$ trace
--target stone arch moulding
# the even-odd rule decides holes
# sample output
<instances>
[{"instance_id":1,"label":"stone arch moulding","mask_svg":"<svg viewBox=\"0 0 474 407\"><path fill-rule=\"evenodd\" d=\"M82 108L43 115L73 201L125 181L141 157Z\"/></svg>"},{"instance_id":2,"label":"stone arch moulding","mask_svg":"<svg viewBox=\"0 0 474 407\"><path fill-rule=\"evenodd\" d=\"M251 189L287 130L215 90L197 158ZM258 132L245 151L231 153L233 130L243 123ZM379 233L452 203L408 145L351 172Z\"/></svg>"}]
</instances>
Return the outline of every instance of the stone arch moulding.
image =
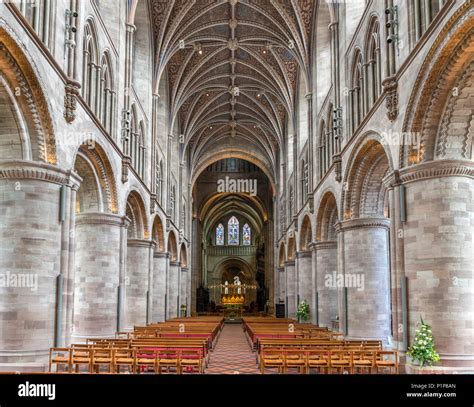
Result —
<instances>
[{"instance_id":1,"label":"stone arch moulding","mask_svg":"<svg viewBox=\"0 0 474 407\"><path fill-rule=\"evenodd\" d=\"M288 240L287 253L287 261L293 261L295 260L296 252L296 239L293 235L291 238L290 236Z\"/></svg>"},{"instance_id":2,"label":"stone arch moulding","mask_svg":"<svg viewBox=\"0 0 474 407\"><path fill-rule=\"evenodd\" d=\"M152 238L156 243L156 251L160 252L164 252L165 250L164 231L163 224L164 224L159 214L156 214L156 215L153 222L152 231Z\"/></svg>"},{"instance_id":3,"label":"stone arch moulding","mask_svg":"<svg viewBox=\"0 0 474 407\"><path fill-rule=\"evenodd\" d=\"M77 157L81 155L86 158L93 167L98 179L99 185L104 196L106 205L104 206L104 210L109 213L118 214L119 210L117 187L116 181L112 166L106 151L95 141L92 148L85 144L82 144L78 149L75 156L74 165L76 165Z\"/></svg>"},{"instance_id":4,"label":"stone arch moulding","mask_svg":"<svg viewBox=\"0 0 474 407\"><path fill-rule=\"evenodd\" d=\"M250 280L254 280L254 276L252 274L253 267L245 260L237 257L227 257L218 262L214 267L213 274L218 275L221 280L222 275L226 269L227 264L238 264L243 266L242 270L241 270L245 277Z\"/></svg>"},{"instance_id":5,"label":"stone arch moulding","mask_svg":"<svg viewBox=\"0 0 474 407\"><path fill-rule=\"evenodd\" d=\"M147 213L144 201L140 193L137 190L133 189L129 193L126 201L125 208L125 212L126 216L130 219L130 225L128 229L130 238L139 239L149 239L149 227Z\"/></svg>"},{"instance_id":6,"label":"stone arch moulding","mask_svg":"<svg viewBox=\"0 0 474 407\"><path fill-rule=\"evenodd\" d=\"M280 245L279 252L279 267L284 267L284 266L286 259L286 251L285 244L283 241Z\"/></svg>"},{"instance_id":7,"label":"stone arch moulding","mask_svg":"<svg viewBox=\"0 0 474 407\"><path fill-rule=\"evenodd\" d=\"M340 201L340 219L345 220L360 216L365 208L367 202L358 198L363 198L370 188L368 183L377 169L379 164L382 165L379 161L385 159L387 170L383 176L387 175L394 168L391 154L384 142L383 138L375 132L369 132L362 136L352 150L350 163L346 168L343 180L343 186ZM367 153L371 153L370 158ZM380 178L380 186L382 181Z\"/></svg>"},{"instance_id":8,"label":"stone arch moulding","mask_svg":"<svg viewBox=\"0 0 474 407\"><path fill-rule=\"evenodd\" d=\"M167 249L167 250L170 256L170 261L177 261L178 257L178 245L175 233L172 229L168 234Z\"/></svg>"},{"instance_id":9,"label":"stone arch moulding","mask_svg":"<svg viewBox=\"0 0 474 407\"><path fill-rule=\"evenodd\" d=\"M335 240L335 225L339 220L339 211L337 207L337 201L335 195L332 190L327 190L322 196L320 200L317 212L316 229L316 241L320 242L322 241Z\"/></svg>"},{"instance_id":10,"label":"stone arch moulding","mask_svg":"<svg viewBox=\"0 0 474 407\"><path fill-rule=\"evenodd\" d=\"M402 146L400 150L400 168L435 159L437 147L437 143L441 142L437 131L441 123L446 106L450 100L464 73L474 58L474 52L471 47L474 39L474 3L466 2L455 12L434 42L425 59L415 82L415 86L408 103L407 112L403 126L403 133L408 134L418 134L420 138L419 148Z\"/></svg>"},{"instance_id":11,"label":"stone arch moulding","mask_svg":"<svg viewBox=\"0 0 474 407\"><path fill-rule=\"evenodd\" d=\"M32 147L32 159L55 165L58 160L57 156L55 135L47 100L43 91L37 70L30 61L32 60L14 38L12 30L8 27L3 19L0 19L0 69L5 79L9 84L11 89L15 89L21 93L17 99L25 119L26 126Z\"/></svg>"},{"instance_id":12,"label":"stone arch moulding","mask_svg":"<svg viewBox=\"0 0 474 407\"><path fill-rule=\"evenodd\" d=\"M182 243L180 247L180 254L179 259L182 268L187 268L188 266L188 258L186 244L184 243Z\"/></svg>"},{"instance_id":13,"label":"stone arch moulding","mask_svg":"<svg viewBox=\"0 0 474 407\"><path fill-rule=\"evenodd\" d=\"M311 247L310 247L313 241L313 227L311 217L307 214L306 214L303 219L300 230L300 251L309 251Z\"/></svg>"}]
</instances>

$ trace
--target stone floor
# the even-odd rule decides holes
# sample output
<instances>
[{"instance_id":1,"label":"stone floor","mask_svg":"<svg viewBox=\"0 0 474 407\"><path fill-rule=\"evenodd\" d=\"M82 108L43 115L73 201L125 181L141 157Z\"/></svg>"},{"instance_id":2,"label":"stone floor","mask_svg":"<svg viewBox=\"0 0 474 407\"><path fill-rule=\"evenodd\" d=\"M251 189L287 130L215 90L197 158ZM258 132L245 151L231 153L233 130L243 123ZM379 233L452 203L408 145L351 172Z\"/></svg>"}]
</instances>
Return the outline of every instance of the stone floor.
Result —
<instances>
[{"instance_id":1,"label":"stone floor","mask_svg":"<svg viewBox=\"0 0 474 407\"><path fill-rule=\"evenodd\" d=\"M206 370L206 374L259 374L256 362L256 354L252 351L249 343L243 331L241 324L226 324L223 329L218 339L216 347L210 356L209 366Z\"/></svg>"}]
</instances>

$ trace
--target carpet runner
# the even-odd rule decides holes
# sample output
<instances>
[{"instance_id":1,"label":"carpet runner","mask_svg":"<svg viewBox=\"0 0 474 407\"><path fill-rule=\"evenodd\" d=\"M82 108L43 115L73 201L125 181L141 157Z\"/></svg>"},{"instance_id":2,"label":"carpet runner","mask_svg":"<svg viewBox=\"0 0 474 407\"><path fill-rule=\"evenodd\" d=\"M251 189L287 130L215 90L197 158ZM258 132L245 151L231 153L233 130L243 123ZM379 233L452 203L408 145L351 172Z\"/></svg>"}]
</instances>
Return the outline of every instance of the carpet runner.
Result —
<instances>
[{"instance_id":1,"label":"carpet runner","mask_svg":"<svg viewBox=\"0 0 474 407\"><path fill-rule=\"evenodd\" d=\"M210 356L209 366L206 370L206 374L259 374L258 368L256 362L256 354L252 351L243 331L241 324L225 324L217 343L216 347Z\"/></svg>"}]
</instances>

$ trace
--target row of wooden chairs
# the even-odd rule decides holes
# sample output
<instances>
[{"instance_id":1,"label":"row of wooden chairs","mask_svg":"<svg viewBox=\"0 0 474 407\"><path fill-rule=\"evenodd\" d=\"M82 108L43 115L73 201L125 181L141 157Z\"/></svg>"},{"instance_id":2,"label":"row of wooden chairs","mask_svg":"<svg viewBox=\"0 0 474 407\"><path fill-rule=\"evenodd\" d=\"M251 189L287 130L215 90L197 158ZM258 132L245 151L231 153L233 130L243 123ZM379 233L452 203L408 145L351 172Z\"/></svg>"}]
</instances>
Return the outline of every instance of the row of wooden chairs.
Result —
<instances>
[{"instance_id":1,"label":"row of wooden chairs","mask_svg":"<svg viewBox=\"0 0 474 407\"><path fill-rule=\"evenodd\" d=\"M140 373L153 371L155 373L171 372L179 374L188 373L204 373L204 357L201 350L193 349L166 350L131 348L115 348L85 347L73 346L69 348L50 348L49 372L60 372L60 368L66 373L102 373L121 373L124 368L127 373Z\"/></svg>"},{"instance_id":2,"label":"row of wooden chairs","mask_svg":"<svg viewBox=\"0 0 474 407\"><path fill-rule=\"evenodd\" d=\"M285 349L273 350L263 350L260 356L260 360L259 367L262 374L266 374L266 369L277 369L278 373L284 374L294 369L302 373L308 374L312 368L322 374L335 373L371 373L375 372L398 373L398 355L396 351L369 350L303 350Z\"/></svg>"}]
</instances>

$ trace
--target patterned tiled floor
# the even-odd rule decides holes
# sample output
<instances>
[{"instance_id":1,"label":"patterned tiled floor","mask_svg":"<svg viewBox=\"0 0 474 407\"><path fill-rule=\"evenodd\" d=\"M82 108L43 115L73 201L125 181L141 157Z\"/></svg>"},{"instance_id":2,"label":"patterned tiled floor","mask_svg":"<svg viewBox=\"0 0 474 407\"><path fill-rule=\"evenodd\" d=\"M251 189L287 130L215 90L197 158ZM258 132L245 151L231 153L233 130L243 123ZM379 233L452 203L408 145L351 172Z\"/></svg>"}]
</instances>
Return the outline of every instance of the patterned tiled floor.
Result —
<instances>
[{"instance_id":1,"label":"patterned tiled floor","mask_svg":"<svg viewBox=\"0 0 474 407\"><path fill-rule=\"evenodd\" d=\"M210 356L209 366L206 370L206 374L259 374L256 362L256 354L252 351L243 331L241 324L226 324L223 329L217 342L216 347Z\"/></svg>"}]
</instances>

